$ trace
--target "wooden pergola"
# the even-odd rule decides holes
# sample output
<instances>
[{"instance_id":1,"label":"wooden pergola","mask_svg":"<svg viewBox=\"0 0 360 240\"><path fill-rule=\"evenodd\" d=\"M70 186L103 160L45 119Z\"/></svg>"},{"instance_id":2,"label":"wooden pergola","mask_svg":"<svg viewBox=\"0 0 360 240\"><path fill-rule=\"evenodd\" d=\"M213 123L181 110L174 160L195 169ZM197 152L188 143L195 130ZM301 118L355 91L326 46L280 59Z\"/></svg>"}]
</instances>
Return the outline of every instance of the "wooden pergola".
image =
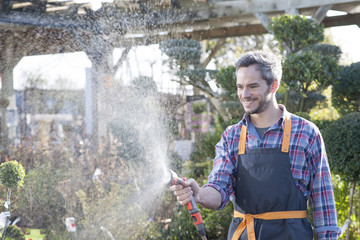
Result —
<instances>
[{"instance_id":1,"label":"wooden pergola","mask_svg":"<svg viewBox=\"0 0 360 240\"><path fill-rule=\"evenodd\" d=\"M116 39L118 47L131 46L138 44L151 44L171 38L179 38L186 37L199 40L256 34L262 34L267 32L263 20L259 18L259 13L264 14L269 18L286 13L297 13L315 18L324 23L325 27L329 27L360 24L360 1L348 0L232 0L225 1L221 0L116 0L110 3L102 3L101 7L95 10L91 3L78 3L74 0L49 0L45 1L31 0L1 0L0 21L0 29L16 31L40 28L45 29L51 29L59 35L67 37L68 42L72 40L72 31L103 35L104 37ZM343 16L326 17L327 10L335 10L343 12Z\"/></svg>"},{"instance_id":2,"label":"wooden pergola","mask_svg":"<svg viewBox=\"0 0 360 240\"><path fill-rule=\"evenodd\" d=\"M2 80L1 107L2 116L6 116L6 109L15 108L15 102L13 86L12 70L24 56L80 51L85 51L92 63L92 78L94 89L94 99L93 114L97 123L99 114L106 119L106 112L102 112L107 90L103 82L112 78L118 65L126 56L131 46L152 44L173 38L189 38L201 41L207 39L218 39L255 34L262 34L268 32L266 27L271 17L284 14L300 14L308 16L327 27L350 25L356 24L360 27L360 1L348 0L117 0L102 2L91 1L79 3L75 0L0 0L0 75ZM113 48L125 48L118 64L113 65L112 56ZM95 124L95 138L104 134L106 124ZM5 121L2 121L1 128L3 145L7 138ZM329 10L341 11L344 15L336 16L326 16Z\"/></svg>"}]
</instances>

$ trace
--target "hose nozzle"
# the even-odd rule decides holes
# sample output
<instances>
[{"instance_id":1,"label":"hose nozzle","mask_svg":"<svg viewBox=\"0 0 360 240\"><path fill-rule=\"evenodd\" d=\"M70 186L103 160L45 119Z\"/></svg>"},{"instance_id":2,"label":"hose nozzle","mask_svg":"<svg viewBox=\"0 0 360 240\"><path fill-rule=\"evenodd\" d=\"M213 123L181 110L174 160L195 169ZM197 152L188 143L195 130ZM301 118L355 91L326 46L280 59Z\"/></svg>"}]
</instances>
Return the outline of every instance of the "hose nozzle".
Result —
<instances>
[{"instance_id":1,"label":"hose nozzle","mask_svg":"<svg viewBox=\"0 0 360 240\"><path fill-rule=\"evenodd\" d=\"M169 169L169 181L167 182L167 186L169 187L174 185L183 184L184 182L185 181L181 178L179 178L177 174L173 171Z\"/></svg>"},{"instance_id":2,"label":"hose nozzle","mask_svg":"<svg viewBox=\"0 0 360 240\"><path fill-rule=\"evenodd\" d=\"M203 221L196 203L194 197L192 196L191 200L186 205L193 221L193 223L195 226L202 239L204 240L208 239L206 237L205 228L203 222ZM168 178L169 180L167 184L168 187L175 185L184 185L186 178L179 178L177 174L173 171L169 169L169 173L170 177Z\"/></svg>"}]
</instances>

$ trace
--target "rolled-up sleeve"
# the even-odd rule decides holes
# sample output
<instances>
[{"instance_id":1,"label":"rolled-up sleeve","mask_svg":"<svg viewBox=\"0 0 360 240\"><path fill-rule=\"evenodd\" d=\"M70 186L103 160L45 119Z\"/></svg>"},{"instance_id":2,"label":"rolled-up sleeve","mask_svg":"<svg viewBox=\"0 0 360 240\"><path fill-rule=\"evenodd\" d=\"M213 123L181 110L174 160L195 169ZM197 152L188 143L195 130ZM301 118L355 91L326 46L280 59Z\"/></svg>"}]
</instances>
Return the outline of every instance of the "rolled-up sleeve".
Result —
<instances>
[{"instance_id":1,"label":"rolled-up sleeve","mask_svg":"<svg viewBox=\"0 0 360 240\"><path fill-rule=\"evenodd\" d=\"M234 136L230 136L232 131L230 127L224 131L219 142L215 147L215 157L213 163L213 168L208 178L207 184L203 187L212 187L219 191L221 195L222 199L221 206L217 209L222 209L226 206L229 201L231 194L232 196L234 191L233 187L235 171L236 162L236 158L230 149L233 147L234 141Z\"/></svg>"}]
</instances>

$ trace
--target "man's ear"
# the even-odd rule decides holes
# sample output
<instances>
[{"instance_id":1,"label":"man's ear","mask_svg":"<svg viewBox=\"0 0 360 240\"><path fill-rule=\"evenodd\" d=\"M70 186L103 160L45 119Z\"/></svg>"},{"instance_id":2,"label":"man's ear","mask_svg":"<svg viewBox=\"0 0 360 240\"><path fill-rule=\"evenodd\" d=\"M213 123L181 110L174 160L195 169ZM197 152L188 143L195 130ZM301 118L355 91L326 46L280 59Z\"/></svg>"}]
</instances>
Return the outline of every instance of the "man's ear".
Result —
<instances>
[{"instance_id":1,"label":"man's ear","mask_svg":"<svg viewBox=\"0 0 360 240\"><path fill-rule=\"evenodd\" d=\"M274 93L278 90L279 86L279 82L276 78L271 85L271 93Z\"/></svg>"}]
</instances>

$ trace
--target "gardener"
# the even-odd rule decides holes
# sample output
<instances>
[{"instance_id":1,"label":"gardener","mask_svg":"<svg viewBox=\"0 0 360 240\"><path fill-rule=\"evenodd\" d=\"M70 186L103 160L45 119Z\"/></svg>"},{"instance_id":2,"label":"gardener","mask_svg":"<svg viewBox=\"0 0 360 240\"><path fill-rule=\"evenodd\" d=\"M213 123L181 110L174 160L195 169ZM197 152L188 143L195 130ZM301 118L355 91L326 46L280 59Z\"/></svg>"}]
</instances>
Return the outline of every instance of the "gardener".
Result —
<instances>
[{"instance_id":1,"label":"gardener","mask_svg":"<svg viewBox=\"0 0 360 240\"><path fill-rule=\"evenodd\" d=\"M308 199L312 209L316 234L319 239L337 239L340 230L337 226L337 219L331 177L323 141L318 128L312 123L288 112L283 105L278 105L275 96L279 86L282 73L281 64L272 54L260 51L246 53L236 64L237 91L239 99L245 111L243 119L238 123L227 128L216 146L216 154L213 166L206 185L201 188L193 178L186 181L186 187L175 185L171 187L179 202L184 205L194 196L196 202L209 209L223 209L230 200L234 203L234 217L229 228L228 240L246 239L253 240L269 239L274 240L305 240L313 238L312 227L306 217L307 203Z\"/></svg>"}]
</instances>

